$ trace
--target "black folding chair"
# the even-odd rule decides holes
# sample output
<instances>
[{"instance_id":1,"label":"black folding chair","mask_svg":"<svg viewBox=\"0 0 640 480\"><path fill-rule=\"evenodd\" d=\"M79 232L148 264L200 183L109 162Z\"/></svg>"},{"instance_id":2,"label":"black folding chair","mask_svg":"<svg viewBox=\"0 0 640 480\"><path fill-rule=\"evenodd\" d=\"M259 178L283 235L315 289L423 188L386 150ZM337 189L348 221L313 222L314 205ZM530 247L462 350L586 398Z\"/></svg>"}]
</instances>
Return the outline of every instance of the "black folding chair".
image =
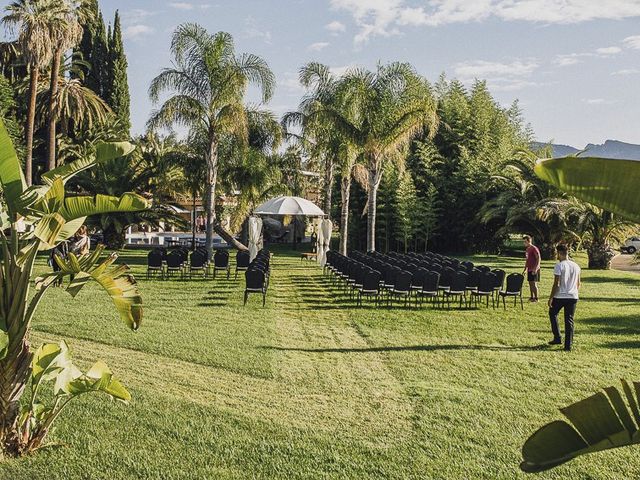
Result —
<instances>
[{"instance_id":1,"label":"black folding chair","mask_svg":"<svg viewBox=\"0 0 640 480\"><path fill-rule=\"evenodd\" d=\"M437 306L439 302L439 289L440 273L433 271L429 271L424 275L422 289L416 293L420 296L421 303L425 297L430 298L432 303L435 301Z\"/></svg>"},{"instance_id":2,"label":"black folding chair","mask_svg":"<svg viewBox=\"0 0 640 480\"><path fill-rule=\"evenodd\" d=\"M491 296L492 304L493 308L495 308L494 287L496 283L496 277L494 273L489 272L481 274L479 281L479 285L476 290L471 292L471 297L476 303L476 308L480 299L486 298L486 306L489 307L489 299Z\"/></svg>"},{"instance_id":3,"label":"black folding chair","mask_svg":"<svg viewBox=\"0 0 640 480\"><path fill-rule=\"evenodd\" d=\"M391 304L394 298L404 298L404 303L406 307L411 294L412 280L412 273L405 271L398 271L395 276L394 281L393 287L388 291L389 295L389 304Z\"/></svg>"},{"instance_id":4,"label":"black folding chair","mask_svg":"<svg viewBox=\"0 0 640 480\"><path fill-rule=\"evenodd\" d=\"M258 293L262 294L263 300L262 305L265 306L266 302L266 296L267 288L266 283L265 274L262 270L258 269L250 269L245 272L245 276L246 284L244 296L244 305L246 305L248 298L249 294L254 293Z\"/></svg>"},{"instance_id":5,"label":"black folding chair","mask_svg":"<svg viewBox=\"0 0 640 480\"><path fill-rule=\"evenodd\" d=\"M217 250L214 255L213 278L216 278L216 271L226 271L228 280L230 276L229 253L225 250Z\"/></svg>"},{"instance_id":6,"label":"black folding chair","mask_svg":"<svg viewBox=\"0 0 640 480\"><path fill-rule=\"evenodd\" d=\"M250 261L250 256L249 252L245 251L239 250L236 255L235 279L237 279L238 273L240 271L247 271L249 267Z\"/></svg>"},{"instance_id":7,"label":"black folding chair","mask_svg":"<svg viewBox=\"0 0 640 480\"><path fill-rule=\"evenodd\" d=\"M197 249L191 253L189 267L189 278L191 279L194 272L201 272L205 277L206 273L206 255L199 251Z\"/></svg>"},{"instance_id":8,"label":"black folding chair","mask_svg":"<svg viewBox=\"0 0 640 480\"><path fill-rule=\"evenodd\" d=\"M173 251L167 255L166 262L165 276L168 278L173 276L175 274L180 274L181 278L185 277L184 276L184 262L183 255L177 251Z\"/></svg>"},{"instance_id":9,"label":"black folding chair","mask_svg":"<svg viewBox=\"0 0 640 480\"><path fill-rule=\"evenodd\" d=\"M154 250L149 252L147 258L147 279L149 279L151 275L155 275L160 274L161 277L164 277L164 271L163 258L162 251Z\"/></svg>"},{"instance_id":10,"label":"black folding chair","mask_svg":"<svg viewBox=\"0 0 640 480\"><path fill-rule=\"evenodd\" d=\"M506 281L506 285L505 289L499 292L500 297L502 297L504 310L506 310L506 297L513 297L514 301L514 308L517 304L517 300L519 296L522 310L524 309L522 295L522 288L524 280L524 275L517 273L512 273L507 276Z\"/></svg>"},{"instance_id":11,"label":"black folding chair","mask_svg":"<svg viewBox=\"0 0 640 480\"><path fill-rule=\"evenodd\" d=\"M448 307L450 310L451 306L451 297L459 298L460 304L460 308L462 308L463 300L466 306L467 299L466 292L467 292L466 287L467 283L468 275L462 271L457 271L453 276L451 282L450 288L444 291L444 295L447 301Z\"/></svg>"},{"instance_id":12,"label":"black folding chair","mask_svg":"<svg viewBox=\"0 0 640 480\"><path fill-rule=\"evenodd\" d=\"M372 270L368 270L364 276L362 286L359 288L358 293L357 302L358 306L362 306L362 297L375 297L375 306L378 306L380 298L380 290L381 274L377 271Z\"/></svg>"}]
</instances>

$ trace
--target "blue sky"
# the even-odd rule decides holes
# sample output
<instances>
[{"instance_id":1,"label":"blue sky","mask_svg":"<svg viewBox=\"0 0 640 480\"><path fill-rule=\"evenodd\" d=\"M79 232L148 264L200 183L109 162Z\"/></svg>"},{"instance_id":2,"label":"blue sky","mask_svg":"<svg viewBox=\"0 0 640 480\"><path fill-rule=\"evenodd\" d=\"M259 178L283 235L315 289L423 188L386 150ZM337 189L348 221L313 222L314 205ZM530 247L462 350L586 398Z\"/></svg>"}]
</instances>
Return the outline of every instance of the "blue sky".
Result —
<instances>
[{"instance_id":1,"label":"blue sky","mask_svg":"<svg viewBox=\"0 0 640 480\"><path fill-rule=\"evenodd\" d=\"M255 53L265 57L278 78L278 90L268 107L280 114L296 107L302 92L297 83L297 70L306 62L316 60L327 64L339 72L353 65L373 68L378 61L410 61L422 75L435 82L441 71L468 84L476 77L486 79L495 97L506 106L517 97L538 138L581 147L588 142L599 143L609 138L640 144L640 0L233 0L100 0L106 19L112 19L116 8L122 13L128 59L134 130L141 133L152 107L147 96L148 84L161 68L169 65L169 43L172 30L181 22L198 22L212 32L222 30L234 35L238 52Z\"/></svg>"}]
</instances>

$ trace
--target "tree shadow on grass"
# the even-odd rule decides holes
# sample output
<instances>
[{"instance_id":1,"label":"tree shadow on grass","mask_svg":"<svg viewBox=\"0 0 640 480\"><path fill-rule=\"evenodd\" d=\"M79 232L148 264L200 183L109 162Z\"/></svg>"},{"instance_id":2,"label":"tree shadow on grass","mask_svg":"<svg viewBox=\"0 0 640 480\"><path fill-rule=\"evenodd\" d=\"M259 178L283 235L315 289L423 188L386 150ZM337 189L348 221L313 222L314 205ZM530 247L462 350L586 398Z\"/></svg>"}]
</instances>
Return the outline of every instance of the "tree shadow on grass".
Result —
<instances>
[{"instance_id":1,"label":"tree shadow on grass","mask_svg":"<svg viewBox=\"0 0 640 480\"><path fill-rule=\"evenodd\" d=\"M601 344L602 347L616 349L640 349L640 340L636 341L632 340L627 341L617 341L609 342Z\"/></svg>"},{"instance_id":2,"label":"tree shadow on grass","mask_svg":"<svg viewBox=\"0 0 640 480\"><path fill-rule=\"evenodd\" d=\"M380 353L387 352L438 351L494 351L498 352L503 351L550 351L557 350L546 344L536 345L531 346L527 345L521 346L495 345L470 345L445 344L441 345L420 345L398 346L389 346L354 348L312 348L290 347L268 346L261 346L257 348L279 351L284 351L312 353Z\"/></svg>"},{"instance_id":3,"label":"tree shadow on grass","mask_svg":"<svg viewBox=\"0 0 640 480\"><path fill-rule=\"evenodd\" d=\"M638 315L601 316L583 319L579 321L579 324L587 325L591 328L587 329L587 333L593 333L611 335L640 335L640 311Z\"/></svg>"},{"instance_id":4,"label":"tree shadow on grass","mask_svg":"<svg viewBox=\"0 0 640 480\"><path fill-rule=\"evenodd\" d=\"M614 277L599 275L594 276L585 276L582 280L584 284L589 284L616 283L620 283L631 286L640 286L640 276L637 278L626 278Z\"/></svg>"}]
</instances>

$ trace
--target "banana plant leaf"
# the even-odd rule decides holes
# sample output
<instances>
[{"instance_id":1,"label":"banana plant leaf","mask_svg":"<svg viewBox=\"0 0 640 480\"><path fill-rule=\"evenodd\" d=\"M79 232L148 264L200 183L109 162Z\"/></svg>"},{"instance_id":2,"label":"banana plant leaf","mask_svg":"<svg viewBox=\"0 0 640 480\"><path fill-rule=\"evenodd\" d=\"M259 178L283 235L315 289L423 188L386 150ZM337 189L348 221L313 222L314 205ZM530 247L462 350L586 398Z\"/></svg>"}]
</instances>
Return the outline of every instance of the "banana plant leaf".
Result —
<instances>
[{"instance_id":1,"label":"banana plant leaf","mask_svg":"<svg viewBox=\"0 0 640 480\"><path fill-rule=\"evenodd\" d=\"M23 192L26 188L26 182L22 170L10 137L2 119L0 119L0 182L9 214L12 217L20 211L20 198Z\"/></svg>"},{"instance_id":2,"label":"banana plant leaf","mask_svg":"<svg viewBox=\"0 0 640 480\"><path fill-rule=\"evenodd\" d=\"M100 285L111 298L123 322L133 330L137 330L141 324L143 312L142 301L136 281L129 273L129 267L125 265L112 266L118 255L114 253L98 264L99 259L104 250L104 246L98 246L93 252L88 255L79 258L70 252L66 261L56 256L55 260L60 268L59 272L52 272L36 279L36 288L40 290L47 287L57 280L73 276L66 291L75 297L89 281L94 281Z\"/></svg>"},{"instance_id":3,"label":"banana plant leaf","mask_svg":"<svg viewBox=\"0 0 640 480\"><path fill-rule=\"evenodd\" d=\"M61 166L49 171L41 176L43 183L50 185L57 179L61 179L64 183L77 174L92 167L96 164L107 162L122 157L126 156L133 152L135 146L127 142L111 142L107 143L99 143L96 148L96 153L94 157L81 158L77 160Z\"/></svg>"},{"instance_id":4,"label":"banana plant leaf","mask_svg":"<svg viewBox=\"0 0 640 480\"><path fill-rule=\"evenodd\" d=\"M134 193L125 193L119 197L115 197L106 195L99 194L94 197L88 196L69 197L64 200L64 204L59 213L68 221L83 217L105 213L128 212L132 212L141 211L149 208L149 202L143 197Z\"/></svg>"},{"instance_id":5,"label":"banana plant leaf","mask_svg":"<svg viewBox=\"0 0 640 480\"><path fill-rule=\"evenodd\" d=\"M580 199L586 201L634 222L640 222L640 197L637 192L640 184L640 162L631 160L608 159L593 157L564 157L539 161L535 167L535 173L542 179Z\"/></svg>"},{"instance_id":6,"label":"banana plant leaf","mask_svg":"<svg viewBox=\"0 0 640 480\"><path fill-rule=\"evenodd\" d=\"M554 421L544 426L534 433L525 443L522 449L523 460L520 467L523 471L531 473L544 471L565 463L581 455L640 443L640 433L637 428L640 424L640 412L637 399L640 398L640 383L633 381L633 387L627 382L622 380L625 403L623 396L616 387L608 387L593 395L560 410L569 421Z\"/></svg>"}]
</instances>

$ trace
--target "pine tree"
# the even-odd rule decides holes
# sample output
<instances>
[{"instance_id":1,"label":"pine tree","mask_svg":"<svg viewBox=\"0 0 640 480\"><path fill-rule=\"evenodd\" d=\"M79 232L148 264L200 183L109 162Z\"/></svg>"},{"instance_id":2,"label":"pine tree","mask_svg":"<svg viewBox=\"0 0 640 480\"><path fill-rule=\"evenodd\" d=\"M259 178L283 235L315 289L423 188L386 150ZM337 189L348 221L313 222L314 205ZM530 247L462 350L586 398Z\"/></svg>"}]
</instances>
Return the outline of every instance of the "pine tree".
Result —
<instances>
[{"instance_id":1,"label":"pine tree","mask_svg":"<svg viewBox=\"0 0 640 480\"><path fill-rule=\"evenodd\" d=\"M110 76L110 82L108 90L106 93L106 100L118 118L125 134L129 136L130 126L130 99L127 72L127 61L123 43L119 11L116 11L113 29L109 39L109 62L108 69Z\"/></svg>"},{"instance_id":2,"label":"pine tree","mask_svg":"<svg viewBox=\"0 0 640 480\"><path fill-rule=\"evenodd\" d=\"M81 41L76 50L87 65L84 69L84 85L92 90L105 100L105 85L107 77L108 43L103 16L99 9L97 0L90 0L88 4L91 14L86 17L88 21L83 27L83 36Z\"/></svg>"},{"instance_id":3,"label":"pine tree","mask_svg":"<svg viewBox=\"0 0 640 480\"><path fill-rule=\"evenodd\" d=\"M402 244L404 252L407 253L409 243L419 222L419 212L416 211L417 204L416 189L409 171L405 169L399 176L393 199L393 204L395 216L394 238Z\"/></svg>"}]
</instances>

